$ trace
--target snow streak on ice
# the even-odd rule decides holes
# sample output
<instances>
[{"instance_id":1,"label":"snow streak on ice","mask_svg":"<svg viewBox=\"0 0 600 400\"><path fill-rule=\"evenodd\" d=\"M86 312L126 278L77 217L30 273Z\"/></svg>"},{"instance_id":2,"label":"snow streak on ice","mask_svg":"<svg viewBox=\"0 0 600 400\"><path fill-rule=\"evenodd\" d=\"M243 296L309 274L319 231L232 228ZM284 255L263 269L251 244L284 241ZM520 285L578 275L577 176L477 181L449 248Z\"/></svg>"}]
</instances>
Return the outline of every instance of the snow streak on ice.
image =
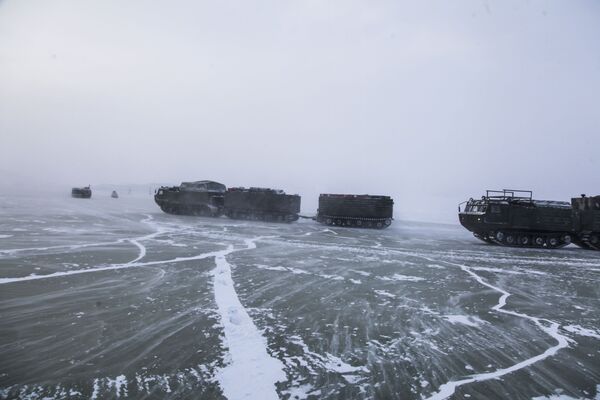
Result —
<instances>
[{"instance_id":1,"label":"snow streak on ice","mask_svg":"<svg viewBox=\"0 0 600 400\"><path fill-rule=\"evenodd\" d=\"M284 366L282 362L268 354L266 348L266 341L257 328L238 298L231 273L231 267L225 256L235 251L231 245L227 250L222 251L215 257L216 267L213 271L215 298L224 329L226 344L229 350L230 363L221 370L218 376L218 380L225 395L229 400L256 398L257 393L263 400L279 399L276 391L275 384L286 379L286 375L283 370ZM255 243L259 238L245 240L248 250L256 247Z\"/></svg>"},{"instance_id":2,"label":"snow streak on ice","mask_svg":"<svg viewBox=\"0 0 600 400\"><path fill-rule=\"evenodd\" d=\"M471 268L464 265L446 262L448 264L457 266L470 275L479 283L497 292L501 293L498 303L492 307L492 310L532 321L537 327L551 336L557 341L556 345L549 348L543 353L522 361L509 367L496 370L491 372L471 375L467 378L456 381L451 381L440 386L439 391L425 400L441 400L452 396L457 388L466 384L500 378L501 377L529 366L539 361L543 360L556 354L558 350L568 347L568 338L557 331L561 326L557 323L549 320L531 316L525 314L503 309L510 294L510 293L500 288L486 282L477 274Z\"/></svg>"}]
</instances>

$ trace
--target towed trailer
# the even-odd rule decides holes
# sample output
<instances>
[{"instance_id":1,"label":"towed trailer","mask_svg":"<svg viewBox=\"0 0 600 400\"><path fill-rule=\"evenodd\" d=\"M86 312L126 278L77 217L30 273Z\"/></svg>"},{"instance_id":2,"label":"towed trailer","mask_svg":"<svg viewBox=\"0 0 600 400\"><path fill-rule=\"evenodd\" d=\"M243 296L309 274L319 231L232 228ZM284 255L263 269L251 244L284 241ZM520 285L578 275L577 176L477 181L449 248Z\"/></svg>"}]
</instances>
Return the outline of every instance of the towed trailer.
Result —
<instances>
[{"instance_id":1,"label":"towed trailer","mask_svg":"<svg viewBox=\"0 0 600 400\"><path fill-rule=\"evenodd\" d=\"M372 195L338 194L321 194L319 197L319 208L315 219L319 222L328 225L350 227L382 229L389 227L393 220L393 200L390 196Z\"/></svg>"}]
</instances>

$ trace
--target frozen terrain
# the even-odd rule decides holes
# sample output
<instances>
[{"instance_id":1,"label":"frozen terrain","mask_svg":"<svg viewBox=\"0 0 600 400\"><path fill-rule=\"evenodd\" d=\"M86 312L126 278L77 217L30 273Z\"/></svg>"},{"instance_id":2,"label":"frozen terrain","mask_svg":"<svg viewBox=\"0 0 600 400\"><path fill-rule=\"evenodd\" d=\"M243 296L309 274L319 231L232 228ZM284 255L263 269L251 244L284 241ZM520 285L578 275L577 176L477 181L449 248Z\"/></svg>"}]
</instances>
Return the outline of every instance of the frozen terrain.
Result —
<instances>
[{"instance_id":1,"label":"frozen terrain","mask_svg":"<svg viewBox=\"0 0 600 400\"><path fill-rule=\"evenodd\" d=\"M311 399L600 399L600 253L570 247L554 251L493 247L479 242L458 226L397 222L385 231L328 228L309 221L280 224L175 216L162 213L149 197L122 196L118 201L96 193L91 200L71 199L0 198L0 398L50 398Z\"/></svg>"}]
</instances>

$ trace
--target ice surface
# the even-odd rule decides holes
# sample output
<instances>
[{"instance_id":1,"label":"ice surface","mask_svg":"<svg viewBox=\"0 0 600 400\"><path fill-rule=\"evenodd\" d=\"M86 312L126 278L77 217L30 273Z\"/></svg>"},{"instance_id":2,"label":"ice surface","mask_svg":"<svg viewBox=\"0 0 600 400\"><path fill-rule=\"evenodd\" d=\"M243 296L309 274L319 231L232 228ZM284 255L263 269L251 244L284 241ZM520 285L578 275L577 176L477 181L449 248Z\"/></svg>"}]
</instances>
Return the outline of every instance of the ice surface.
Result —
<instances>
[{"instance_id":1,"label":"ice surface","mask_svg":"<svg viewBox=\"0 0 600 400\"><path fill-rule=\"evenodd\" d=\"M457 315L447 315L443 317L452 323L458 323L473 327L477 327L486 322L475 316Z\"/></svg>"},{"instance_id":2,"label":"ice surface","mask_svg":"<svg viewBox=\"0 0 600 400\"><path fill-rule=\"evenodd\" d=\"M123 196L117 202L98 199L83 202L75 199L23 199L5 202L0 209L0 398L155 398L232 399L240 398L373 399L433 399L454 398L484 399L597 399L600 376L600 254L571 247L555 251L512 249L490 246L478 242L459 227L398 221L386 231L327 228L309 221L280 224L172 216L160 212L150 199Z\"/></svg>"}]
</instances>

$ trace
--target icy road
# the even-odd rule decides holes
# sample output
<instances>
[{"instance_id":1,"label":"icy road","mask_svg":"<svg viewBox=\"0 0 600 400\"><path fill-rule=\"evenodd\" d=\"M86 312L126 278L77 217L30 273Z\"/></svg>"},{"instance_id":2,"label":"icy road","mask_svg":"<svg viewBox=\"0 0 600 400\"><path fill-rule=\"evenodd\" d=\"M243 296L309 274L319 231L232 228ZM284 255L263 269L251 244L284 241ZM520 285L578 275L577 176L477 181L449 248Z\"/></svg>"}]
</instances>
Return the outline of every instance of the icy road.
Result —
<instances>
[{"instance_id":1,"label":"icy road","mask_svg":"<svg viewBox=\"0 0 600 400\"><path fill-rule=\"evenodd\" d=\"M498 248L480 243L458 226L397 222L385 231L328 228L306 220L290 225L165 215L153 203L151 197L111 199L98 193L91 200L62 199L0 198L0 398L106 399L110 398L243 399L600 399L600 253L569 247L556 251Z\"/></svg>"}]
</instances>

